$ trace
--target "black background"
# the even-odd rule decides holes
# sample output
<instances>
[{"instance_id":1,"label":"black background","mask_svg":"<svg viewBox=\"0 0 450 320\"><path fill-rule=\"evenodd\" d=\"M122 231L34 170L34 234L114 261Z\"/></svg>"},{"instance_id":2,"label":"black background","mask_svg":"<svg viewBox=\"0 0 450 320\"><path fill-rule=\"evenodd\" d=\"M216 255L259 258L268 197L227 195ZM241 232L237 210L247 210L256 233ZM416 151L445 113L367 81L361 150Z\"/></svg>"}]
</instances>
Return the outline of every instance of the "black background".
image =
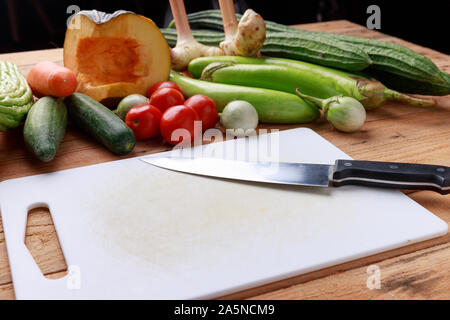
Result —
<instances>
[{"instance_id":1,"label":"black background","mask_svg":"<svg viewBox=\"0 0 450 320\"><path fill-rule=\"evenodd\" d=\"M369 16L366 12L368 5L375 4L381 7L381 32L399 37L412 42L450 54L450 25L449 20L450 0L441 1L431 0L425 1L325 0L268 1L254 0L234 0L238 11L243 12L246 8L251 7L266 19L285 24L295 24L342 19L346 19L365 26ZM168 0L11 0L0 1L0 53L49 48L62 47L66 25L66 21L69 15L66 11L69 5L77 5L82 9L95 9L110 12L120 9L130 10L144 15L154 20L159 27L164 27L171 18ZM185 0L187 12L191 12L218 7L217 0Z\"/></svg>"}]
</instances>

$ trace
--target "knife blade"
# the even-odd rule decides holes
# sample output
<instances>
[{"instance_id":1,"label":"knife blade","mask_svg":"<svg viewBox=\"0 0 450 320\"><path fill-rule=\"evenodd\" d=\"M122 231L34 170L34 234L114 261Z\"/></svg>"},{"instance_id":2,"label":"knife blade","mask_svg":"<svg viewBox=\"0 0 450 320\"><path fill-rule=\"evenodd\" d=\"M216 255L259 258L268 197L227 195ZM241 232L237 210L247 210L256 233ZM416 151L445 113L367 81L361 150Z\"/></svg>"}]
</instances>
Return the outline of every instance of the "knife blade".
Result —
<instances>
[{"instance_id":1,"label":"knife blade","mask_svg":"<svg viewBox=\"0 0 450 320\"><path fill-rule=\"evenodd\" d=\"M432 190L444 194L450 193L450 167L422 164L350 160L338 160L333 164L296 163L288 162L262 162L227 160L212 158L189 158L157 156L139 159L145 162L164 169L198 175L220 178L266 183L297 185L320 187L337 187L345 185L359 185L399 189Z\"/></svg>"}]
</instances>

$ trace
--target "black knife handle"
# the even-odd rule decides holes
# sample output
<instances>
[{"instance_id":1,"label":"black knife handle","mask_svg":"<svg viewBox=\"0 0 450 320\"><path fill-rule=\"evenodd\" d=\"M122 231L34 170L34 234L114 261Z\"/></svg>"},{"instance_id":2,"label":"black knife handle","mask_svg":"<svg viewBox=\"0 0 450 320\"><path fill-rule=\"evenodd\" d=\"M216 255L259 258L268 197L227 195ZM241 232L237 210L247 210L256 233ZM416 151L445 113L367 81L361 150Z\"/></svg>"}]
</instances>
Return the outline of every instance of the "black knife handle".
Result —
<instances>
[{"instance_id":1,"label":"black knife handle","mask_svg":"<svg viewBox=\"0 0 450 320\"><path fill-rule=\"evenodd\" d=\"M432 165L368 161L344 160L336 160L331 182L333 186L352 185L361 185L390 188L402 189L431 190L444 194L450 193L450 167Z\"/></svg>"}]
</instances>

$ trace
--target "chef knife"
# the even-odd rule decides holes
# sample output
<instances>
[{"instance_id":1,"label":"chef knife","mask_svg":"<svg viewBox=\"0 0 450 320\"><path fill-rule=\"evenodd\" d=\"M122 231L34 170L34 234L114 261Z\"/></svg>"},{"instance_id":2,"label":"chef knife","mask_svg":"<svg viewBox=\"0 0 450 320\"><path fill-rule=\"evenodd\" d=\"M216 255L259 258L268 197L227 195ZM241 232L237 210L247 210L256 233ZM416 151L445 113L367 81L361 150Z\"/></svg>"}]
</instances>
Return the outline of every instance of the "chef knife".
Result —
<instances>
[{"instance_id":1,"label":"chef knife","mask_svg":"<svg viewBox=\"0 0 450 320\"><path fill-rule=\"evenodd\" d=\"M258 182L321 187L352 185L358 185L402 189L432 190L444 194L450 193L450 167L432 165L388 162L345 160L336 160L335 165L303 163L273 162L260 162L228 160L209 158L147 157L140 160L158 167L175 171L211 177Z\"/></svg>"}]
</instances>

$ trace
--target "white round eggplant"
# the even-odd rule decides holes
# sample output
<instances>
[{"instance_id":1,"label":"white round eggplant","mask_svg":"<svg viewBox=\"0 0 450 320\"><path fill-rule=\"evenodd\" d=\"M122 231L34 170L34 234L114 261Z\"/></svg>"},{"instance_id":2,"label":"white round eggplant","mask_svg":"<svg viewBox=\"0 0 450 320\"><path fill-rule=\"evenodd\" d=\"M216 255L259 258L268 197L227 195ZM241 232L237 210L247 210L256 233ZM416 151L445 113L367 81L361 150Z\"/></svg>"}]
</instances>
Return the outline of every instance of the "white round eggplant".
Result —
<instances>
[{"instance_id":1,"label":"white round eggplant","mask_svg":"<svg viewBox=\"0 0 450 320\"><path fill-rule=\"evenodd\" d=\"M227 104L220 115L220 123L227 129L240 129L244 131L253 130L257 127L259 120L257 112L255 108L249 103L245 101L240 100L236 100Z\"/></svg>"}]
</instances>

